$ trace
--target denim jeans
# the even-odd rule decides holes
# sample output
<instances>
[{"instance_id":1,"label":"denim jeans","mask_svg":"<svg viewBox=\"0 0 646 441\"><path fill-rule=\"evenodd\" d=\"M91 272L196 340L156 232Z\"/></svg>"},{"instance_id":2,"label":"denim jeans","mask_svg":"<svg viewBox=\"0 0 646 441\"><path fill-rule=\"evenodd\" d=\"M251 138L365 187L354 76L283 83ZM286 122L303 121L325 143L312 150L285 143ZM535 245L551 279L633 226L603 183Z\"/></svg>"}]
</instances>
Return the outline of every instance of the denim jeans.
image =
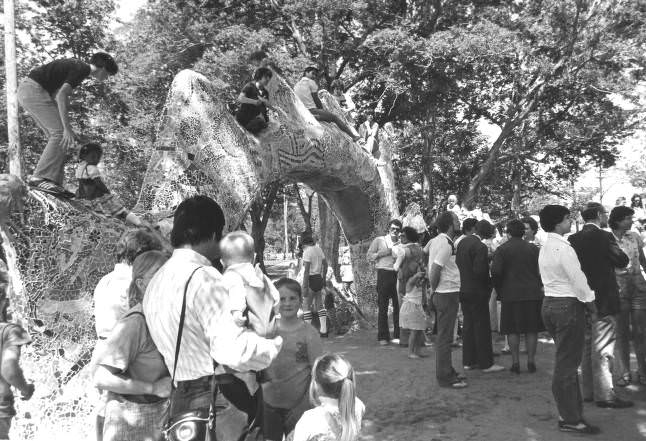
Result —
<instances>
[{"instance_id":1,"label":"denim jeans","mask_svg":"<svg viewBox=\"0 0 646 441\"><path fill-rule=\"evenodd\" d=\"M616 318L613 314L593 321L586 316L586 326L583 362L581 367L583 392L584 398L592 398L597 401L609 401L615 398L611 371L614 360L614 352L616 337Z\"/></svg>"},{"instance_id":2,"label":"denim jeans","mask_svg":"<svg viewBox=\"0 0 646 441\"><path fill-rule=\"evenodd\" d=\"M18 99L23 108L28 112L47 137L48 141L44 149L33 173L33 178L43 178L51 181L59 185L63 185L65 158L66 152L61 142L63 137L63 126L57 105L54 100L42 86L30 78L25 78L18 87Z\"/></svg>"},{"instance_id":3,"label":"denim jeans","mask_svg":"<svg viewBox=\"0 0 646 441\"><path fill-rule=\"evenodd\" d=\"M615 375L622 376L630 373L630 340L632 340L637 361L638 373L642 376L646 376L646 311L643 307L642 294L646 284L641 274L632 274L618 275L617 279L620 290L620 302L621 308L617 318L615 354L616 368Z\"/></svg>"},{"instance_id":4,"label":"denim jeans","mask_svg":"<svg viewBox=\"0 0 646 441\"><path fill-rule=\"evenodd\" d=\"M388 323L388 310L389 302L392 301L393 307L393 326L394 324L393 338L399 338L399 302L397 292L397 273L393 271L378 269L377 276L377 285L378 325L378 340L390 340L390 335Z\"/></svg>"},{"instance_id":5,"label":"denim jeans","mask_svg":"<svg viewBox=\"0 0 646 441\"><path fill-rule=\"evenodd\" d=\"M578 376L578 368L582 361L585 330L585 305L573 297L553 297L545 296L542 307L542 316L546 328L555 341L555 362L552 383L552 391L560 417L566 422L575 424L583 420L582 399Z\"/></svg>"},{"instance_id":6,"label":"denim jeans","mask_svg":"<svg viewBox=\"0 0 646 441\"><path fill-rule=\"evenodd\" d=\"M432 297L437 314L437 332L436 355L436 377L440 386L448 386L455 378L455 371L452 365L451 345L453 340L453 330L457 316L459 301L459 293L455 292L451 293L434 293Z\"/></svg>"},{"instance_id":7,"label":"denim jeans","mask_svg":"<svg viewBox=\"0 0 646 441\"><path fill-rule=\"evenodd\" d=\"M487 369L493 365L493 352L491 336L491 326L489 310L489 297L473 293L465 294L460 292L460 302L463 314L463 328L462 332L463 346L463 362L464 366L476 366L480 369Z\"/></svg>"}]
</instances>

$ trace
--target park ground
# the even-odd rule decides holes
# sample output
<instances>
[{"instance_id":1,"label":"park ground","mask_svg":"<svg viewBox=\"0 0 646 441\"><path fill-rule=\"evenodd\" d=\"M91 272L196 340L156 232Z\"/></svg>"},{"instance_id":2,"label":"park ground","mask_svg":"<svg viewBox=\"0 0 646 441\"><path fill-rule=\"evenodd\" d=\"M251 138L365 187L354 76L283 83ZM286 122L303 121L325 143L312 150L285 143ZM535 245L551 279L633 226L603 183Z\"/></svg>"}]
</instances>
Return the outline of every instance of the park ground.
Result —
<instances>
[{"instance_id":1,"label":"park ground","mask_svg":"<svg viewBox=\"0 0 646 441\"><path fill-rule=\"evenodd\" d=\"M433 344L426 348L427 358L412 361L406 357L408 350L397 345L381 346L377 344L375 330L362 329L342 336L329 338L325 342L325 351L344 354L351 362L357 374L358 394L366 405L361 441L368 441L562 441L580 438L574 435L559 432L556 428L557 414L551 394L551 381L553 366L554 346L550 339L540 339L537 355L538 373L527 374L525 359L521 358L521 368L525 370L519 376L506 371L487 375L478 371L467 371L469 387L461 390L452 390L438 387L435 377L435 356ZM585 418L602 429L602 434L589 438L601 440L646 440L646 387L631 386L618 391L621 397L633 400L636 407L624 410L601 409L590 403L585 403ZM453 349L453 366L461 371L461 348ZM496 362L507 367L511 365L511 355L496 356ZM500 351L503 341L496 337L496 352Z\"/></svg>"},{"instance_id":2,"label":"park ground","mask_svg":"<svg viewBox=\"0 0 646 441\"><path fill-rule=\"evenodd\" d=\"M435 379L435 352L433 343L423 351L429 356L418 360L407 359L407 349L396 345L378 346L375 331L364 323L364 327L341 336L324 339L324 351L344 354L353 365L357 375L358 395L366 405L361 441L565 441L582 437L560 432L556 429L558 416L551 393L551 384L554 362L554 343L545 333L540 337L536 358L537 372L530 375L526 369L526 356L521 353L521 375L516 375L506 371L490 374L473 371L466 372L469 386L461 390L453 390L439 387ZM584 415L587 421L601 428L602 433L588 438L603 441L617 440L626 441L646 440L646 387L632 386L617 389L620 397L635 401L635 407L622 410L602 409L591 403L584 403ZM283 276L289 262L274 262L267 267L271 277ZM462 348L455 348L452 353L454 367L462 372ZM511 355L498 355L495 363L511 367ZM494 332L495 352L500 353L505 340ZM633 356L631 368L636 369L636 361Z\"/></svg>"}]
</instances>

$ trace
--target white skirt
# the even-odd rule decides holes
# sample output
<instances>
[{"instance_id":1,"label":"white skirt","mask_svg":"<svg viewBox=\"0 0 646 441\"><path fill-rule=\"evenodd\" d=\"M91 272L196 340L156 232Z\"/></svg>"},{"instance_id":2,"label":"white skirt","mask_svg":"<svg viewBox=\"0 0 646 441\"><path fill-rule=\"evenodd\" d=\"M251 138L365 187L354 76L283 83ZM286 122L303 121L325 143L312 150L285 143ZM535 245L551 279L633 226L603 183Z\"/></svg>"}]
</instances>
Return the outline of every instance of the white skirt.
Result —
<instances>
[{"instance_id":1,"label":"white skirt","mask_svg":"<svg viewBox=\"0 0 646 441\"><path fill-rule=\"evenodd\" d=\"M399 320L401 328L413 330L425 330L427 326L426 315L421 304L416 303L404 300L400 310Z\"/></svg>"}]
</instances>

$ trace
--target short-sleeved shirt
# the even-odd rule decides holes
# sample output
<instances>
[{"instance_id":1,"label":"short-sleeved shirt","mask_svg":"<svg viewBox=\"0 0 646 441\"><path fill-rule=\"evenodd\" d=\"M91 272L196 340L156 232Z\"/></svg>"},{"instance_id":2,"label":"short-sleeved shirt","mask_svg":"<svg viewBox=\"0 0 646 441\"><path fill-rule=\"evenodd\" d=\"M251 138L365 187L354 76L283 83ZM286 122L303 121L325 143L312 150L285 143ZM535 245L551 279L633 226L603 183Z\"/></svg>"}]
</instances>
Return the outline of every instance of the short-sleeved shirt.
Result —
<instances>
[{"instance_id":1,"label":"short-sleeved shirt","mask_svg":"<svg viewBox=\"0 0 646 441\"><path fill-rule=\"evenodd\" d=\"M308 393L311 376L311 368L316 358L322 354L322 343L317 330L307 323L302 322L298 328L289 331L281 330L278 324L278 333L283 339L283 347L276 358L266 371L269 382L263 384L263 400L273 407L290 409L300 402L304 395Z\"/></svg>"},{"instance_id":2,"label":"short-sleeved shirt","mask_svg":"<svg viewBox=\"0 0 646 441\"><path fill-rule=\"evenodd\" d=\"M317 245L312 245L305 248L303 254L303 262L309 262L310 266L309 275L314 275L319 274L323 276L322 272L323 260L325 260L325 256L321 248Z\"/></svg>"},{"instance_id":3,"label":"short-sleeved shirt","mask_svg":"<svg viewBox=\"0 0 646 441\"><path fill-rule=\"evenodd\" d=\"M142 311L142 305L138 304L129 310L122 319L118 321L105 343L103 352L97 356L97 364L111 367L116 369L128 378L151 383L169 375L162 356L156 347L149 333ZM153 396L137 396L146 401L159 401Z\"/></svg>"},{"instance_id":4,"label":"short-sleeved shirt","mask_svg":"<svg viewBox=\"0 0 646 441\"><path fill-rule=\"evenodd\" d=\"M31 71L28 76L39 84L51 95L63 86L67 82L72 88L76 88L84 80L90 75L91 71L90 65L77 59L63 59L61 60L56 60L36 68Z\"/></svg>"},{"instance_id":5,"label":"short-sleeved shirt","mask_svg":"<svg viewBox=\"0 0 646 441\"><path fill-rule=\"evenodd\" d=\"M461 284L459 271L455 259L456 258L455 247L452 240L445 233L441 233L430 241L428 247L429 256L428 265L429 271L433 263L442 267L440 274L440 279L438 285L434 291L438 293L448 293L459 292Z\"/></svg>"},{"instance_id":6,"label":"short-sleeved shirt","mask_svg":"<svg viewBox=\"0 0 646 441\"><path fill-rule=\"evenodd\" d=\"M338 400L322 396L320 398L321 404L313 409L306 411L298 422L295 428L294 433L293 441L337 441L341 439L342 427L340 414ZM365 406L358 396L355 400L355 416L360 429L362 419L365 412Z\"/></svg>"},{"instance_id":7,"label":"short-sleeved shirt","mask_svg":"<svg viewBox=\"0 0 646 441\"><path fill-rule=\"evenodd\" d=\"M263 114L268 121L267 109L264 103L259 106L251 104L242 103L236 113L236 118L239 123L244 126L257 116ZM264 87L258 88L254 82L248 82L243 88L241 92L247 98L256 100L262 97L268 99L269 95L267 91Z\"/></svg>"},{"instance_id":8,"label":"short-sleeved shirt","mask_svg":"<svg viewBox=\"0 0 646 441\"><path fill-rule=\"evenodd\" d=\"M113 271L102 278L97 285L94 291L94 308L96 332L98 337L106 339L117 322L129 309L128 292L132 277L132 270L129 265L122 263L117 263Z\"/></svg>"},{"instance_id":9,"label":"short-sleeved shirt","mask_svg":"<svg viewBox=\"0 0 646 441\"><path fill-rule=\"evenodd\" d=\"M296 95L303 103L307 109L317 108L316 104L313 99L312 94L318 92L318 86L315 81L306 77L302 77L296 84L294 87L294 91Z\"/></svg>"}]
</instances>

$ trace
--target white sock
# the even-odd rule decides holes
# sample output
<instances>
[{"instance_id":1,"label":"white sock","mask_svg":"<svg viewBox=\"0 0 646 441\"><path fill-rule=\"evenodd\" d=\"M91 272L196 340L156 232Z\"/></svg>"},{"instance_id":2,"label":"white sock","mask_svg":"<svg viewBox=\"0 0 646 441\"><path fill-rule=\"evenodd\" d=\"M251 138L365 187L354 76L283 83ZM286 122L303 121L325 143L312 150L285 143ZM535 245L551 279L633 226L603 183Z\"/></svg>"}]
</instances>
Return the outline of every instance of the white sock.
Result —
<instances>
[{"instance_id":1,"label":"white sock","mask_svg":"<svg viewBox=\"0 0 646 441\"><path fill-rule=\"evenodd\" d=\"M318 313L319 320L320 324L320 332L324 334L327 333L327 312L325 309L321 309Z\"/></svg>"},{"instance_id":2,"label":"white sock","mask_svg":"<svg viewBox=\"0 0 646 441\"><path fill-rule=\"evenodd\" d=\"M303 319L305 323L311 324L312 320L312 312L310 311L304 311L303 315Z\"/></svg>"}]
</instances>

